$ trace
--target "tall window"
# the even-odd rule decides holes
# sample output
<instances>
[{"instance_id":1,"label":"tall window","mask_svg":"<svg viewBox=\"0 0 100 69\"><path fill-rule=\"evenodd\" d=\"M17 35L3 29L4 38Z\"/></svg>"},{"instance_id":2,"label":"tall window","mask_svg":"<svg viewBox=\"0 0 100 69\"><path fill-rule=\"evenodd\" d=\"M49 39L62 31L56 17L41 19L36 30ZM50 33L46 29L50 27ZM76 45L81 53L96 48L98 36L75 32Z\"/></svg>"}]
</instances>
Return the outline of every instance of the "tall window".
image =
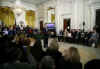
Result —
<instances>
[{"instance_id":1,"label":"tall window","mask_svg":"<svg viewBox=\"0 0 100 69\"><path fill-rule=\"evenodd\" d=\"M34 28L35 22L35 11L29 10L27 11L26 12L26 24L30 27Z\"/></svg>"},{"instance_id":2,"label":"tall window","mask_svg":"<svg viewBox=\"0 0 100 69\"><path fill-rule=\"evenodd\" d=\"M15 21L15 19L14 14L11 8L9 7L0 7L0 20L5 24L3 25L10 26L14 25Z\"/></svg>"},{"instance_id":3,"label":"tall window","mask_svg":"<svg viewBox=\"0 0 100 69\"><path fill-rule=\"evenodd\" d=\"M50 7L49 9L48 7L48 23L55 23L55 9Z\"/></svg>"}]
</instances>

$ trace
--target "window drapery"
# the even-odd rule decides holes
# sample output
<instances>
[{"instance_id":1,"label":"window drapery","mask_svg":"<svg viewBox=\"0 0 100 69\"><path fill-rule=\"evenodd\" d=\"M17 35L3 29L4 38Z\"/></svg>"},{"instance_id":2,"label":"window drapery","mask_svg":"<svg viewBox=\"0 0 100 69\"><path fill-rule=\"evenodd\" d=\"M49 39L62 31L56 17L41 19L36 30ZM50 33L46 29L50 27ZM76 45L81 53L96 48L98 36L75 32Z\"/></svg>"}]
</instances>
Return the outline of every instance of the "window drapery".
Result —
<instances>
[{"instance_id":1,"label":"window drapery","mask_svg":"<svg viewBox=\"0 0 100 69\"><path fill-rule=\"evenodd\" d=\"M14 14L11 8L7 7L0 7L0 19L4 24L5 26L10 27L8 26L13 26L15 23L15 19Z\"/></svg>"},{"instance_id":2,"label":"window drapery","mask_svg":"<svg viewBox=\"0 0 100 69\"><path fill-rule=\"evenodd\" d=\"M27 11L26 12L26 24L30 27L34 28L35 22L35 11L29 10Z\"/></svg>"}]
</instances>

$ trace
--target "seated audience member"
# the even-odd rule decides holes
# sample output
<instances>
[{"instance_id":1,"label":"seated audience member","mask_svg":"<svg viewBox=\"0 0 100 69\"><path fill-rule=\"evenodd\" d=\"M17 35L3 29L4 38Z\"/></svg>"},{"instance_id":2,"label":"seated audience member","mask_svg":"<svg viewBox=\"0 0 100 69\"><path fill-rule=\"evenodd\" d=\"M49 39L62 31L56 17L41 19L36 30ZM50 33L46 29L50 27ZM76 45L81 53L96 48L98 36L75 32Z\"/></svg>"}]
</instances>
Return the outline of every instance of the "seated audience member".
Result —
<instances>
[{"instance_id":1,"label":"seated audience member","mask_svg":"<svg viewBox=\"0 0 100 69\"><path fill-rule=\"evenodd\" d=\"M8 47L9 43L8 40L8 36L6 35L0 38L0 64L2 64L6 62L7 62L6 53L6 51L5 51Z\"/></svg>"},{"instance_id":2,"label":"seated audience member","mask_svg":"<svg viewBox=\"0 0 100 69\"><path fill-rule=\"evenodd\" d=\"M71 31L73 39L74 41L75 39L75 35L76 37L75 30L73 28Z\"/></svg>"},{"instance_id":3,"label":"seated audience member","mask_svg":"<svg viewBox=\"0 0 100 69\"><path fill-rule=\"evenodd\" d=\"M72 36L71 32L68 32L67 35L67 37L72 38Z\"/></svg>"},{"instance_id":4,"label":"seated audience member","mask_svg":"<svg viewBox=\"0 0 100 69\"><path fill-rule=\"evenodd\" d=\"M80 63L80 56L77 48L73 47L70 47L69 50L70 58L71 62L76 62Z\"/></svg>"},{"instance_id":5,"label":"seated audience member","mask_svg":"<svg viewBox=\"0 0 100 69\"><path fill-rule=\"evenodd\" d=\"M58 38L58 41L63 41L63 30L60 30Z\"/></svg>"},{"instance_id":6,"label":"seated audience member","mask_svg":"<svg viewBox=\"0 0 100 69\"><path fill-rule=\"evenodd\" d=\"M33 57L30 49L32 48L28 45L30 44L30 40L28 38L24 41L23 50L24 48L24 53L26 53L26 57L28 61L29 64L35 64L33 63L37 61L33 60L35 59L34 56Z\"/></svg>"},{"instance_id":7,"label":"seated audience member","mask_svg":"<svg viewBox=\"0 0 100 69\"><path fill-rule=\"evenodd\" d=\"M72 67L72 69L82 69L82 63L80 61L80 55L77 48L73 47L70 47L69 49L70 57L71 55L70 59Z\"/></svg>"},{"instance_id":8,"label":"seated audience member","mask_svg":"<svg viewBox=\"0 0 100 69\"><path fill-rule=\"evenodd\" d=\"M56 33L52 31L50 34L51 38L57 37L55 35L55 34Z\"/></svg>"},{"instance_id":9,"label":"seated audience member","mask_svg":"<svg viewBox=\"0 0 100 69\"><path fill-rule=\"evenodd\" d=\"M13 36L16 32L12 26L10 27L9 28L8 35L11 36Z\"/></svg>"},{"instance_id":10,"label":"seated audience member","mask_svg":"<svg viewBox=\"0 0 100 69\"><path fill-rule=\"evenodd\" d=\"M69 40L67 41L72 42L72 33L71 32L67 32L67 36L66 40Z\"/></svg>"},{"instance_id":11,"label":"seated audience member","mask_svg":"<svg viewBox=\"0 0 100 69\"><path fill-rule=\"evenodd\" d=\"M68 48L70 49L68 50L63 51L65 52L64 56L60 59L58 65L59 63L58 68L59 69L82 69L82 65L80 61L80 58L77 48L71 47L72 48Z\"/></svg>"},{"instance_id":12,"label":"seated audience member","mask_svg":"<svg viewBox=\"0 0 100 69\"><path fill-rule=\"evenodd\" d=\"M32 54L35 58L37 61L38 62L40 62L41 58L45 55L44 51L42 49L42 45L40 40L36 39L34 44L33 47L32 45L30 49Z\"/></svg>"},{"instance_id":13,"label":"seated audience member","mask_svg":"<svg viewBox=\"0 0 100 69\"><path fill-rule=\"evenodd\" d=\"M18 48L20 48L22 53L21 62L23 62L27 63L28 62L27 57L26 50L24 49L28 47L26 45L25 40L26 38L24 34L20 34L20 35L15 37L16 43ZM26 47L25 47L25 46L26 46Z\"/></svg>"},{"instance_id":14,"label":"seated audience member","mask_svg":"<svg viewBox=\"0 0 100 69\"><path fill-rule=\"evenodd\" d=\"M64 41L66 41L68 31L66 30L68 29L65 29L64 34Z\"/></svg>"},{"instance_id":15,"label":"seated audience member","mask_svg":"<svg viewBox=\"0 0 100 69\"><path fill-rule=\"evenodd\" d=\"M57 67L57 69L71 69L71 63L69 59L70 59L70 57L68 51L69 50L65 50L64 52L64 56L63 57L59 59Z\"/></svg>"},{"instance_id":16,"label":"seated audience member","mask_svg":"<svg viewBox=\"0 0 100 69\"><path fill-rule=\"evenodd\" d=\"M7 63L9 64L13 64L17 62L18 60L20 63L20 59L22 55L21 50L17 48L11 47L13 48L10 48L6 49L6 55L8 60Z\"/></svg>"},{"instance_id":17,"label":"seated audience member","mask_svg":"<svg viewBox=\"0 0 100 69\"><path fill-rule=\"evenodd\" d=\"M48 32L45 32L44 35L44 48L48 48L48 40L49 36Z\"/></svg>"},{"instance_id":18,"label":"seated audience member","mask_svg":"<svg viewBox=\"0 0 100 69\"><path fill-rule=\"evenodd\" d=\"M37 64L34 58L35 57L30 56L29 50L28 52L26 48L26 51L24 47L24 51L26 55L25 57L27 57L28 62L27 63L23 63L20 61L23 55L23 54L20 48L16 48L12 47L13 48L7 48L6 51L6 58L8 59L6 63L4 63L4 65L5 69L36 69L37 65L36 67ZM31 60L31 61L30 62L30 60Z\"/></svg>"},{"instance_id":19,"label":"seated audience member","mask_svg":"<svg viewBox=\"0 0 100 69\"><path fill-rule=\"evenodd\" d=\"M78 43L79 43L79 42L81 38L81 34L79 29L77 29L75 34L76 34L75 38L75 42Z\"/></svg>"},{"instance_id":20,"label":"seated audience member","mask_svg":"<svg viewBox=\"0 0 100 69\"><path fill-rule=\"evenodd\" d=\"M62 55L58 50L59 50L59 47L56 39L53 39L51 43L50 44L50 45L47 50L47 52L46 50L47 55L52 56L55 60L59 59Z\"/></svg>"},{"instance_id":21,"label":"seated audience member","mask_svg":"<svg viewBox=\"0 0 100 69\"><path fill-rule=\"evenodd\" d=\"M85 39L85 32L81 31L80 34L80 40L82 44L84 43Z\"/></svg>"},{"instance_id":22,"label":"seated audience member","mask_svg":"<svg viewBox=\"0 0 100 69\"><path fill-rule=\"evenodd\" d=\"M22 36L19 40L19 42L18 46L21 50L22 54L20 61L26 63L33 64L35 60L34 59L34 55L33 57L30 49L32 47L29 46L30 42L30 40L26 37L22 38Z\"/></svg>"},{"instance_id":23,"label":"seated audience member","mask_svg":"<svg viewBox=\"0 0 100 69\"><path fill-rule=\"evenodd\" d=\"M88 33L90 32L85 32L84 44L87 45L88 45Z\"/></svg>"},{"instance_id":24,"label":"seated audience member","mask_svg":"<svg viewBox=\"0 0 100 69\"><path fill-rule=\"evenodd\" d=\"M30 64L22 63L18 63L14 64L7 64L3 65L4 67L2 68L7 69L36 69L36 65L35 67L34 64Z\"/></svg>"},{"instance_id":25,"label":"seated audience member","mask_svg":"<svg viewBox=\"0 0 100 69\"><path fill-rule=\"evenodd\" d=\"M100 59L96 59L89 61L85 64L84 69L100 69Z\"/></svg>"},{"instance_id":26,"label":"seated audience member","mask_svg":"<svg viewBox=\"0 0 100 69\"><path fill-rule=\"evenodd\" d=\"M12 63L15 62L19 58L20 54L21 51L17 48L16 45L14 45L12 46L11 38L8 38L8 36L5 36L2 38L2 44L0 43L1 46L0 46L0 49L2 49L2 50L0 50L0 54L2 55L0 56L0 63ZM0 42L1 42L1 41ZM2 46L3 46L3 47Z\"/></svg>"},{"instance_id":27,"label":"seated audience member","mask_svg":"<svg viewBox=\"0 0 100 69\"><path fill-rule=\"evenodd\" d=\"M59 47L56 39L53 39L51 43L46 52L46 56L47 55L51 56L55 61L56 66L58 62L58 60L62 57L62 53L61 53L57 50L59 50Z\"/></svg>"},{"instance_id":28,"label":"seated audience member","mask_svg":"<svg viewBox=\"0 0 100 69\"><path fill-rule=\"evenodd\" d=\"M3 31L3 35L8 35L8 31L6 27Z\"/></svg>"},{"instance_id":29,"label":"seated audience member","mask_svg":"<svg viewBox=\"0 0 100 69\"><path fill-rule=\"evenodd\" d=\"M94 46L92 47L96 47L99 37L99 35L94 28L92 35L91 33L91 36L89 40L89 45Z\"/></svg>"},{"instance_id":30,"label":"seated audience member","mask_svg":"<svg viewBox=\"0 0 100 69\"><path fill-rule=\"evenodd\" d=\"M55 64L53 58L50 56L44 56L41 61L39 65L39 69L55 69Z\"/></svg>"}]
</instances>

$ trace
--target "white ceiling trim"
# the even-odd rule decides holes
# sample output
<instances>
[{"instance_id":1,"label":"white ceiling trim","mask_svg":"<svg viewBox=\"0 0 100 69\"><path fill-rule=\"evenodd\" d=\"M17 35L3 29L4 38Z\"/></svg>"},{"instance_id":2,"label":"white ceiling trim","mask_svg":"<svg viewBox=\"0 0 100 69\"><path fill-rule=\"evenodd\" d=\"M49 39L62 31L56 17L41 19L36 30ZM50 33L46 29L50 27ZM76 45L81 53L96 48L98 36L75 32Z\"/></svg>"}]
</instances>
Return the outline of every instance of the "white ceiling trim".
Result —
<instances>
[{"instance_id":1,"label":"white ceiling trim","mask_svg":"<svg viewBox=\"0 0 100 69\"><path fill-rule=\"evenodd\" d=\"M35 11L36 10L36 6L25 2L23 2L21 6L23 8L27 10L34 10ZM9 2L5 1L7 2L0 2L0 6L6 6L14 8L14 4L15 6L14 2Z\"/></svg>"}]
</instances>

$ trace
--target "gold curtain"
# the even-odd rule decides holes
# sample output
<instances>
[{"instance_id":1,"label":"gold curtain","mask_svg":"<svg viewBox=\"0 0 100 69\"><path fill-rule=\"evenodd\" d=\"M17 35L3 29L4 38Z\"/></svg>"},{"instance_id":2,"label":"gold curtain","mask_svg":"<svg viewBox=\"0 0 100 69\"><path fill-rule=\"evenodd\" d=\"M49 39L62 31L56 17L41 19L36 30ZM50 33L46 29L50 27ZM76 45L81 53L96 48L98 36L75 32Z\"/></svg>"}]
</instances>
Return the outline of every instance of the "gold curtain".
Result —
<instances>
[{"instance_id":1,"label":"gold curtain","mask_svg":"<svg viewBox=\"0 0 100 69\"><path fill-rule=\"evenodd\" d=\"M55 21L55 14L51 14L51 22L54 23Z\"/></svg>"},{"instance_id":2,"label":"gold curtain","mask_svg":"<svg viewBox=\"0 0 100 69\"><path fill-rule=\"evenodd\" d=\"M7 7L0 7L0 20L3 21L4 24L8 27L14 25L15 19L13 11L12 12L11 8Z\"/></svg>"},{"instance_id":3,"label":"gold curtain","mask_svg":"<svg viewBox=\"0 0 100 69\"><path fill-rule=\"evenodd\" d=\"M26 12L26 24L30 27L34 28L35 22L35 11L29 10L27 11Z\"/></svg>"},{"instance_id":4,"label":"gold curtain","mask_svg":"<svg viewBox=\"0 0 100 69\"><path fill-rule=\"evenodd\" d=\"M0 20L3 21L3 17L4 15L2 11L2 7L0 7Z\"/></svg>"},{"instance_id":5,"label":"gold curtain","mask_svg":"<svg viewBox=\"0 0 100 69\"><path fill-rule=\"evenodd\" d=\"M55 11L55 8L50 7L49 6L48 11L54 10L54 13L50 13L51 17L51 19L50 19L53 24L55 21L55 13L54 15ZM49 14L49 13L48 12L48 14ZM49 16L48 15L48 17L49 17Z\"/></svg>"}]
</instances>

